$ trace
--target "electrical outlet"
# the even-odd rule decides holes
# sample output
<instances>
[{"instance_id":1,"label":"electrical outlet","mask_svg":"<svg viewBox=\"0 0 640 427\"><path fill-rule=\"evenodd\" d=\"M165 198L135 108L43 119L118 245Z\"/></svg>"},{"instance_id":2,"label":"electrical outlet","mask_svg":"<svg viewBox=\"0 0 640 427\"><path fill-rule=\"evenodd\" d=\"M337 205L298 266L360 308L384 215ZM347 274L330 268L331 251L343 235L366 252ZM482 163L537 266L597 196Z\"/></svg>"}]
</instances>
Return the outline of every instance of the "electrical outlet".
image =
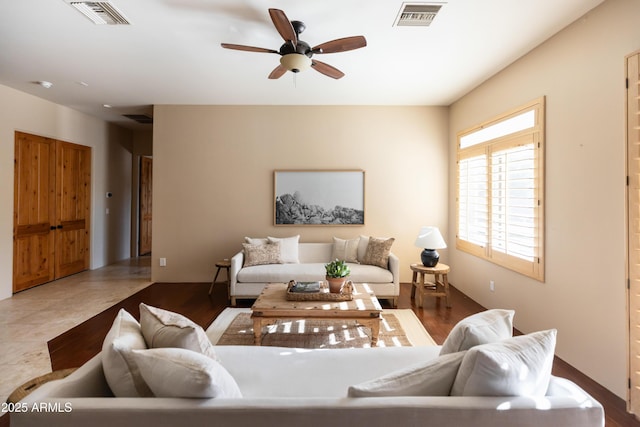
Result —
<instances>
[{"instance_id":1,"label":"electrical outlet","mask_svg":"<svg viewBox=\"0 0 640 427\"><path fill-rule=\"evenodd\" d=\"M165 267L166 265L166 258L159 258L159 263L160 267Z\"/></svg>"},{"instance_id":2,"label":"electrical outlet","mask_svg":"<svg viewBox=\"0 0 640 427\"><path fill-rule=\"evenodd\" d=\"M490 283L490 291L493 292L495 291L495 284L493 280L491 280Z\"/></svg>"}]
</instances>

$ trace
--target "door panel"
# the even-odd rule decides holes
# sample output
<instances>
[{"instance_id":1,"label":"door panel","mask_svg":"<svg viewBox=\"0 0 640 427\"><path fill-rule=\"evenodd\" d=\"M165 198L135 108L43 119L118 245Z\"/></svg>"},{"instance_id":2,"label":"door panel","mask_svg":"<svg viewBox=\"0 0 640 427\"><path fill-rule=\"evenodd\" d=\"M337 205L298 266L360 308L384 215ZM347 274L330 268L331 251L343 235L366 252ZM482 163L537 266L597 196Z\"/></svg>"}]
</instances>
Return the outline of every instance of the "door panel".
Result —
<instances>
[{"instance_id":1,"label":"door panel","mask_svg":"<svg viewBox=\"0 0 640 427\"><path fill-rule=\"evenodd\" d=\"M89 236L91 165L91 148L19 132L15 132L13 271L13 291L17 292L71 274L88 269L89 263Z\"/></svg>"},{"instance_id":2,"label":"door panel","mask_svg":"<svg viewBox=\"0 0 640 427\"><path fill-rule=\"evenodd\" d=\"M151 253L152 243L152 159L147 157L141 157L140 178L140 215L139 248L139 255L146 255Z\"/></svg>"},{"instance_id":3,"label":"door panel","mask_svg":"<svg viewBox=\"0 0 640 427\"><path fill-rule=\"evenodd\" d=\"M89 220L91 175L90 171L91 151L89 147L58 141L56 153L57 166L56 193L57 220L56 235L56 269L55 278L59 278L88 269L89 263Z\"/></svg>"},{"instance_id":4,"label":"door panel","mask_svg":"<svg viewBox=\"0 0 640 427\"><path fill-rule=\"evenodd\" d=\"M17 292L30 287L53 280L55 271L54 256L54 231L50 228L55 226L55 141L47 138L16 132L15 137L14 197L13 284L13 291Z\"/></svg>"}]
</instances>

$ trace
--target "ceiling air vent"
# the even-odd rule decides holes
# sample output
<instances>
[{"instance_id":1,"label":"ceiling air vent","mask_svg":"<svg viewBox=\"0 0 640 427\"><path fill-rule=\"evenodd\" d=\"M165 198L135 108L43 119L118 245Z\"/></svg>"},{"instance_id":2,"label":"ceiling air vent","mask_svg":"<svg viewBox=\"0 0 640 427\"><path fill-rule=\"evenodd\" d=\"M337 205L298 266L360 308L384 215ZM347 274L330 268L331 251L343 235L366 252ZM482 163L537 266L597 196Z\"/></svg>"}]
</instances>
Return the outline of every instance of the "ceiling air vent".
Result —
<instances>
[{"instance_id":1,"label":"ceiling air vent","mask_svg":"<svg viewBox=\"0 0 640 427\"><path fill-rule=\"evenodd\" d=\"M130 25L130 23L118 9L114 5L109 2L77 1L68 1L69 4L97 25Z\"/></svg>"},{"instance_id":2,"label":"ceiling air vent","mask_svg":"<svg viewBox=\"0 0 640 427\"><path fill-rule=\"evenodd\" d=\"M393 26L429 26L439 11L443 4L423 3L403 3L399 14Z\"/></svg>"},{"instance_id":3,"label":"ceiling air vent","mask_svg":"<svg viewBox=\"0 0 640 427\"><path fill-rule=\"evenodd\" d=\"M153 118L147 115L143 114L124 114L123 116L132 120L136 121L137 123L144 124L152 124L153 122Z\"/></svg>"}]
</instances>

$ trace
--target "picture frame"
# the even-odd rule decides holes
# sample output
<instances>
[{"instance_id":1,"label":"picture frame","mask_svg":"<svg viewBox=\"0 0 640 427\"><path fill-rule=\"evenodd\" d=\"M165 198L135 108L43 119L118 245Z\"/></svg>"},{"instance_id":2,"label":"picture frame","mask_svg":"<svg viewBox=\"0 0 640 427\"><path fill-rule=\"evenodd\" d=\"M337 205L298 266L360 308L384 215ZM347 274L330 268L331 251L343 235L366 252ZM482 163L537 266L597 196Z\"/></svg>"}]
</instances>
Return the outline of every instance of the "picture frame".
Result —
<instances>
[{"instance_id":1,"label":"picture frame","mask_svg":"<svg viewBox=\"0 0 640 427\"><path fill-rule=\"evenodd\" d=\"M365 222L365 172L361 170L274 170L274 225L281 226L317 225L334 226L363 226Z\"/></svg>"}]
</instances>

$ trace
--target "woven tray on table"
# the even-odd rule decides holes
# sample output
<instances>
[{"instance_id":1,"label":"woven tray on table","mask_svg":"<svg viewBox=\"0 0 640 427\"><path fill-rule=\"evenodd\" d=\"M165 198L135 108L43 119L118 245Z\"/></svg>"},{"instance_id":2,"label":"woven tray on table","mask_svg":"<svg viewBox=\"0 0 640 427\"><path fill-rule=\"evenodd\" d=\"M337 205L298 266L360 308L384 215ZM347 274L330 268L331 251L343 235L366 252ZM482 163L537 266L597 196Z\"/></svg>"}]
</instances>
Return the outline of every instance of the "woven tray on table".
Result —
<instances>
[{"instance_id":1,"label":"woven tray on table","mask_svg":"<svg viewBox=\"0 0 640 427\"><path fill-rule=\"evenodd\" d=\"M286 299L290 301L351 301L353 297L352 291L353 287L345 287L347 292L335 293L330 293L325 287L318 292L291 292L291 287L297 283L293 280L288 283L286 294Z\"/></svg>"}]
</instances>

